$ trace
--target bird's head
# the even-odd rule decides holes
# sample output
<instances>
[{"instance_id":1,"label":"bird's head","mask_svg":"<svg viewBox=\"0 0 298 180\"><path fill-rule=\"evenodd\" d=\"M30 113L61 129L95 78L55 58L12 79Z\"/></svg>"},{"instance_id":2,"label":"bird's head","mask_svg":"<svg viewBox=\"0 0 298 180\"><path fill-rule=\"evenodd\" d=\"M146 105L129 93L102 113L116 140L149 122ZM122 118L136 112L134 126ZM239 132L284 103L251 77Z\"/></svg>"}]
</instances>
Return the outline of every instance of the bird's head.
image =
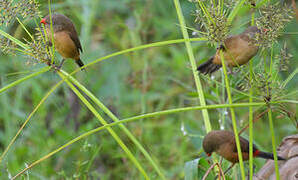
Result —
<instances>
[{"instance_id":1,"label":"bird's head","mask_svg":"<svg viewBox=\"0 0 298 180\"><path fill-rule=\"evenodd\" d=\"M205 152L207 155L208 156L210 157L215 150L216 152L216 147L214 143L211 141L210 141L203 139L206 141L203 141L203 148Z\"/></svg>"},{"instance_id":2,"label":"bird's head","mask_svg":"<svg viewBox=\"0 0 298 180\"><path fill-rule=\"evenodd\" d=\"M40 23L45 25L46 26L50 25L51 23L51 21L54 29L54 30L58 30L62 29L66 26L68 25L70 20L65 16L61 14L55 13L53 13L50 19L50 15L48 15L42 19L41 19Z\"/></svg>"},{"instance_id":3,"label":"bird's head","mask_svg":"<svg viewBox=\"0 0 298 180\"><path fill-rule=\"evenodd\" d=\"M208 156L211 156L212 153L217 151L217 148L218 150L220 143L219 145L220 140L219 142L219 137L217 131L212 131L210 132L204 137L203 142L203 148L205 152Z\"/></svg>"}]
</instances>

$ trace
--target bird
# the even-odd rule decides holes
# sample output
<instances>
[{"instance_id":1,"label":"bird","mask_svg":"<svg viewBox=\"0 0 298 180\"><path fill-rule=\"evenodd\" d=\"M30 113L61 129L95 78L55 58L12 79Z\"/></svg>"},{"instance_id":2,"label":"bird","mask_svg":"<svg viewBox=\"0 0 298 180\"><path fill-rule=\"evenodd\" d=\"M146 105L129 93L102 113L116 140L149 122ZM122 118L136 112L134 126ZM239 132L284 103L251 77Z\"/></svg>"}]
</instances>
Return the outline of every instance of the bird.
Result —
<instances>
[{"instance_id":1,"label":"bird","mask_svg":"<svg viewBox=\"0 0 298 180\"><path fill-rule=\"evenodd\" d=\"M204 137L203 142L203 148L206 154L209 156L214 152L218 154L227 160L234 164L239 162L236 144L234 133L226 130L214 130L212 131L211 131ZM243 161L247 161L249 158L249 141L244 138L240 136L239 137ZM267 159L274 159L272 153L269 153L261 151L254 145L253 146L253 156L256 157ZM285 160L285 159L279 156L278 155L278 160Z\"/></svg>"},{"instance_id":2,"label":"bird","mask_svg":"<svg viewBox=\"0 0 298 180\"><path fill-rule=\"evenodd\" d=\"M82 53L83 52L80 40L79 39L77 32L73 23L69 18L62 14L56 13L52 13L50 19L50 15L48 15L42 19L41 19L40 23L45 25L45 28L48 39L48 43L51 47L52 45L52 40L51 23L52 21L53 36L54 44L55 48L63 58L62 61L58 67L60 69L64 63L65 59L69 58L75 60L76 64L80 67L84 66L84 64L80 58L80 53Z\"/></svg>"},{"instance_id":3,"label":"bird","mask_svg":"<svg viewBox=\"0 0 298 180\"><path fill-rule=\"evenodd\" d=\"M225 39L223 43L217 49L215 55L210 58L205 62L198 67L197 70L201 73L206 75L207 74L211 74L221 68L222 64L221 60L220 51L222 51L224 59L226 65L230 68L238 66L245 64L253 57L257 54L259 47L254 43L254 39L257 33L261 33L260 29L259 29L255 26L249 26L245 31L240 34L231 36Z\"/></svg>"}]
</instances>

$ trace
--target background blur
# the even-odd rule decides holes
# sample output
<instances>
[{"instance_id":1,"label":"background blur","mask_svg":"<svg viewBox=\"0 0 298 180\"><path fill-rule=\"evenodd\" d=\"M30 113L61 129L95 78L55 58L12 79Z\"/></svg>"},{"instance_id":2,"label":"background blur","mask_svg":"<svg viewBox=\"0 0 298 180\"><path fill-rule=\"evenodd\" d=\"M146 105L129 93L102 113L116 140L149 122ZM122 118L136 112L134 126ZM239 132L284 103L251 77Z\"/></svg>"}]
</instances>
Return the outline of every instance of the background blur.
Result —
<instances>
[{"instance_id":1,"label":"background blur","mask_svg":"<svg viewBox=\"0 0 298 180\"><path fill-rule=\"evenodd\" d=\"M101 100L120 119L151 112L182 107L199 105L197 97L193 77L184 43L151 48L111 58L98 63L75 75L78 80ZM117 0L112 1L86 0L57 0L52 3L52 11L64 14L73 20L79 34L83 49L82 60L86 64L111 53L144 44L155 42L182 38L175 8L172 1L144 0ZM100 125L91 113L70 90L65 84L56 90L32 118L0 166L0 177L6 179L11 174L15 174L32 162L77 136ZM184 175L184 163L198 157L201 150L201 140L205 133L204 124L200 111L190 111L159 117L135 121L125 124L132 132L155 160L164 170L166 177L170 179L182 179ZM142 179L141 175L112 137L105 131L101 131L76 143L30 170L31 179L63 179L67 177L80 179L85 176L106 179ZM0 144L1 152L6 147L21 125L50 88L60 80L59 76L51 71L38 77L25 82L6 92L0 94ZM1 87L12 82L45 65L37 65L27 64L27 59L21 56L0 56L0 83ZM296 68L298 63L297 59L298 55L297 21L293 19L286 27L285 32L296 32L296 34L284 34L277 40L281 48L286 41L290 52L293 56L289 70L280 74L280 79L286 79L291 72ZM272 152L268 120L266 114L254 127L254 142L263 150ZM298 132L293 123L287 116L280 117L278 112L273 112L275 133L278 145L283 137ZM221 126L231 130L231 122L228 109L208 110L213 129L217 129ZM218 86L207 77L202 77L202 81L207 104L228 103L216 93ZM215 48L204 42L193 42L192 45L198 64L207 59L215 52ZM113 127L132 151L153 179L157 176L151 166L118 127ZM242 10L232 24L231 33L235 34L243 31L250 24L251 12ZM196 8L190 1L182 0L181 4L188 28L197 28L194 15ZM20 25L16 22L5 30L18 39L28 38ZM248 122L248 107L236 108L236 117L241 127ZM287 92L295 92L288 99L297 100L297 86L298 80L297 75L286 88ZM73 61L69 60L63 66L64 71L71 72L77 67ZM233 102L248 102L248 98L238 93L233 93ZM42 3L40 8L43 17L48 14L48 3ZM34 34L35 25L32 20L23 22ZM230 76L233 84L241 83L241 75ZM294 103L286 106L289 111L296 112L297 108ZM256 160L256 169L262 166L265 160ZM221 83L221 73L217 72L214 77ZM264 108L254 108L257 114L263 112ZM254 63L260 58L257 54Z\"/></svg>"}]
</instances>

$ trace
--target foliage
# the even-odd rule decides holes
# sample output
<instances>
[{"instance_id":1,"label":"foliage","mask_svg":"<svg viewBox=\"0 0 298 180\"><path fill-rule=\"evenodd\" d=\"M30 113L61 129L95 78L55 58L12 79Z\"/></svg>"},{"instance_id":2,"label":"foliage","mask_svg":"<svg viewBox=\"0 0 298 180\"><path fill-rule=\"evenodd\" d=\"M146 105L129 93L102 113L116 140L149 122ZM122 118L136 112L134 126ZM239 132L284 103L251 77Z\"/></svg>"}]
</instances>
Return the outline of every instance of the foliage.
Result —
<instances>
[{"instance_id":1,"label":"foliage","mask_svg":"<svg viewBox=\"0 0 298 180\"><path fill-rule=\"evenodd\" d=\"M70 0L50 2L0 0L1 39L0 84L0 103L2 107L0 111L1 179L12 177L24 170L28 170L21 176L28 176L34 179L52 178L103 179L178 179L197 176L201 177L211 164L202 154L201 141L206 132L206 122L211 123L213 129L233 129L232 113L228 109L234 108L238 131L247 124L252 112L256 116L268 108L272 108L272 114L262 116L254 126L254 142L263 150L272 151L271 133L258 133L268 131L269 120L273 120L276 145L285 136L298 131L295 126L295 116L297 100L297 61L293 61L298 53L295 49L298 45L295 22L290 20L291 14L288 8L281 8L272 2L254 1L247 3L243 1L215 1L191 1L180 1L186 27L178 25L176 7L172 1L140 1L128 0L124 1ZM185 47L182 43L190 41L181 39L180 27L186 33L186 28L200 33L199 39L192 39L187 49L192 48L198 65L214 53L214 47L209 48L208 44L220 43L230 34L239 33L249 25L251 19L259 26L268 29L265 33L275 33L258 42L266 47L254 58L252 66L239 68L240 72L233 76L225 76L220 71L212 77L200 76L190 69ZM61 71L53 71L50 61L58 62L62 57L47 47L42 28L39 24L40 18L49 13L49 7L55 12L63 13L72 19L79 33L83 48L82 60L87 64L85 72L81 72L71 60L67 61ZM224 79L228 78L232 102L227 98ZM267 16L276 12L271 18L275 23L265 25ZM207 105L198 106L197 100L200 93L201 98ZM258 170L265 161L254 159ZM194 85L198 79L202 85L201 89ZM236 170L228 178L241 175ZM222 165L223 169L227 168L228 163L224 161ZM191 69L196 69L191 60ZM202 110L209 113L203 116ZM210 176L217 174L215 169ZM256 19L251 15L256 13ZM193 167L199 164L199 168Z\"/></svg>"}]
</instances>

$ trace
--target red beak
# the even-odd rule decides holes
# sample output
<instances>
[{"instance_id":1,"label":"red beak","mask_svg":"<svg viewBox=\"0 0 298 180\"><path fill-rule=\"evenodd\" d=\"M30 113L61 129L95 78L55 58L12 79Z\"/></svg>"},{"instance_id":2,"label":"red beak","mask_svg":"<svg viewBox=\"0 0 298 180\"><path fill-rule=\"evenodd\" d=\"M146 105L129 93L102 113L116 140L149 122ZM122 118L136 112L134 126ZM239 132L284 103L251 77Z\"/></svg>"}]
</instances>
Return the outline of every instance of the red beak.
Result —
<instances>
[{"instance_id":1,"label":"red beak","mask_svg":"<svg viewBox=\"0 0 298 180\"><path fill-rule=\"evenodd\" d=\"M209 158L211 155L211 153L206 153Z\"/></svg>"},{"instance_id":2,"label":"red beak","mask_svg":"<svg viewBox=\"0 0 298 180\"><path fill-rule=\"evenodd\" d=\"M264 28L263 31L265 33L266 33L270 30L265 28Z\"/></svg>"},{"instance_id":3,"label":"red beak","mask_svg":"<svg viewBox=\"0 0 298 180\"><path fill-rule=\"evenodd\" d=\"M41 23L45 25L46 25L46 21L44 17L40 22Z\"/></svg>"}]
</instances>

